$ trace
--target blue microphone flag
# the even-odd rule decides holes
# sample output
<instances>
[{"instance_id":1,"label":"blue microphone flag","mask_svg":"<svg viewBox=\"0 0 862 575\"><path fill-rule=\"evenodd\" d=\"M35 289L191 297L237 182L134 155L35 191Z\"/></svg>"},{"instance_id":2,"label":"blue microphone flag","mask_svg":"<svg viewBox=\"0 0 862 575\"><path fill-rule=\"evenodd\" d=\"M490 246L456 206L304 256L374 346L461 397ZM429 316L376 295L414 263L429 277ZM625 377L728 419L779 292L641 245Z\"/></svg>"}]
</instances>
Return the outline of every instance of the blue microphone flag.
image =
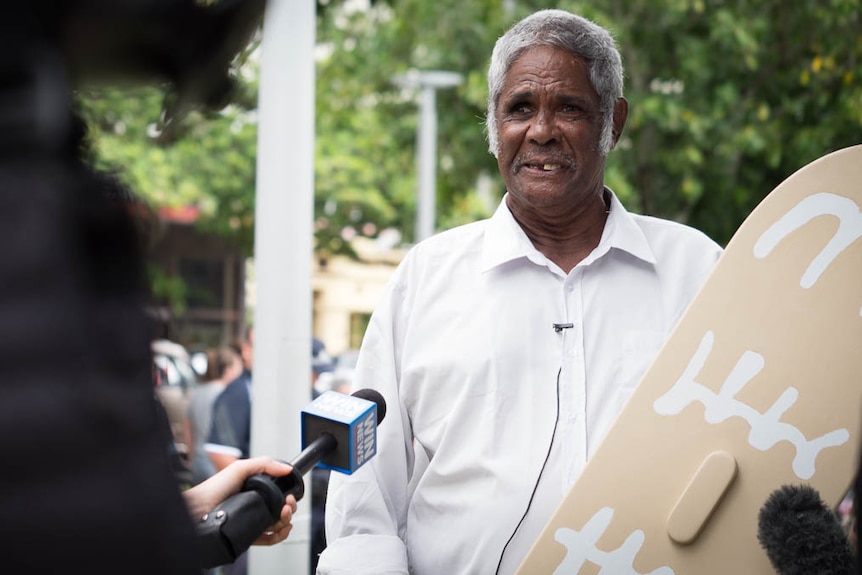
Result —
<instances>
[{"instance_id":1,"label":"blue microphone flag","mask_svg":"<svg viewBox=\"0 0 862 575\"><path fill-rule=\"evenodd\" d=\"M304 449L323 434L328 433L336 438L336 448L319 462L318 466L350 475L376 454L377 404L372 401L327 390L301 411L301 427L302 445Z\"/></svg>"}]
</instances>

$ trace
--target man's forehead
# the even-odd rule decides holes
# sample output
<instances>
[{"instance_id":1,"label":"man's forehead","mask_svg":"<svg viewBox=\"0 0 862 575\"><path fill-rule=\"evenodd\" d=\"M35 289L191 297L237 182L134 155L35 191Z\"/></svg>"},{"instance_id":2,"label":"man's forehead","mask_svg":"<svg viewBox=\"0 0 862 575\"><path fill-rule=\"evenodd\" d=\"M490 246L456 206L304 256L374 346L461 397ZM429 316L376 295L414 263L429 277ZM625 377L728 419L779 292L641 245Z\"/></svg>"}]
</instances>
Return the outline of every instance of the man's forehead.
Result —
<instances>
[{"instance_id":1,"label":"man's forehead","mask_svg":"<svg viewBox=\"0 0 862 575\"><path fill-rule=\"evenodd\" d=\"M553 59L567 62L587 69L587 63L585 58L565 48L558 46L546 44L536 44L538 45L527 46L517 53L512 59L507 72L512 70L516 65L522 64L525 60L534 60L545 61Z\"/></svg>"},{"instance_id":2,"label":"man's forehead","mask_svg":"<svg viewBox=\"0 0 862 575\"><path fill-rule=\"evenodd\" d=\"M533 91L551 88L564 92L556 97L592 100L598 96L590 80L588 67L583 58L560 48L545 46L538 46L524 51L514 60L505 73L501 93L508 97L520 95L527 96Z\"/></svg>"}]
</instances>

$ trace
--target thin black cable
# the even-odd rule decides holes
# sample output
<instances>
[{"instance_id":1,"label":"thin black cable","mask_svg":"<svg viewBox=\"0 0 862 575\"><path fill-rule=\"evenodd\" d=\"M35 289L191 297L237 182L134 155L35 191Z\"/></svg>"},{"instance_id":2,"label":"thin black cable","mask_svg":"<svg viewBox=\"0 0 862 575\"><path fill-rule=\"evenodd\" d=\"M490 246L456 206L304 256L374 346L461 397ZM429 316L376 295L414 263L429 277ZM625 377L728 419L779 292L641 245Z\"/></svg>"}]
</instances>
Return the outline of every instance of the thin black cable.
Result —
<instances>
[{"instance_id":1,"label":"thin black cable","mask_svg":"<svg viewBox=\"0 0 862 575\"><path fill-rule=\"evenodd\" d=\"M550 443L538 477L532 491L527 507L511 535L504 546L499 559L495 572L498 575L502 562L504 556L507 549L526 517L532 504L545 469L550 457L554 442L559 420L560 412L560 379L562 367L558 371L556 383L556 415Z\"/></svg>"}]
</instances>

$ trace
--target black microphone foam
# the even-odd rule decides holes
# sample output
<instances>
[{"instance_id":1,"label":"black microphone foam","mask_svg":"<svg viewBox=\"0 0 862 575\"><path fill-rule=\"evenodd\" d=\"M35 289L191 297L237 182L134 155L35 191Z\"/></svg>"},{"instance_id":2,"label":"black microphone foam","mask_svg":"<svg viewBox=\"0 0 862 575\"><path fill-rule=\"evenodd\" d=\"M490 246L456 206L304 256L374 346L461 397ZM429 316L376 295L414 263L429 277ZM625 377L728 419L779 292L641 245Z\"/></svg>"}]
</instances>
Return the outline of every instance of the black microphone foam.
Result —
<instances>
[{"instance_id":1,"label":"black microphone foam","mask_svg":"<svg viewBox=\"0 0 862 575\"><path fill-rule=\"evenodd\" d=\"M815 489L807 485L794 486L785 485L773 492L760 510L758 520L758 541L765 550L772 565L779 575L847 575L855 572L855 564L850 545L836 515L826 504Z\"/></svg>"},{"instance_id":2,"label":"black microphone foam","mask_svg":"<svg viewBox=\"0 0 862 575\"><path fill-rule=\"evenodd\" d=\"M370 401L376 404L377 408L377 424L379 425L384 419L386 412L386 404L384 398L380 393L373 389L363 388L351 394L353 396Z\"/></svg>"}]
</instances>

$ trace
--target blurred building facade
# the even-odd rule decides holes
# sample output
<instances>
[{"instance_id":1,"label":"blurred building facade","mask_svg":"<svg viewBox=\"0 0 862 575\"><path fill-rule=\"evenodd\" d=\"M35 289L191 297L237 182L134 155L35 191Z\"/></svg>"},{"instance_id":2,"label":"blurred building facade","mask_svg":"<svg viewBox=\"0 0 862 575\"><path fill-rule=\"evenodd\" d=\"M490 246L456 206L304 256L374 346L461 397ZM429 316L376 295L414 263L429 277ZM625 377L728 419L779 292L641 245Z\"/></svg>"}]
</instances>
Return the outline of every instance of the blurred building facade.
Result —
<instances>
[{"instance_id":1,"label":"blurred building facade","mask_svg":"<svg viewBox=\"0 0 862 575\"><path fill-rule=\"evenodd\" d=\"M164 209L159 211L160 229L150 253L151 271L168 281L180 284L182 304L179 309L166 297L154 297L149 310L157 325L155 338L173 340L193 350L226 344L239 337L246 324L252 321L255 302L255 276L253 259L245 256L240 249L221 237L199 230L195 225L198 215L194 208ZM405 248L392 248L387 243L359 236L350 243L358 257L336 256L312 259L312 323L313 335L324 341L330 354L336 355L359 347L370 316L398 264L406 252Z\"/></svg>"},{"instance_id":2,"label":"blurred building facade","mask_svg":"<svg viewBox=\"0 0 862 575\"><path fill-rule=\"evenodd\" d=\"M245 278L246 258L239 248L220 236L200 230L194 225L200 213L194 208L161 208L158 214L160 223L158 235L151 248L150 255L151 274L158 275L157 283L174 286L179 305L163 292L154 294L150 307L151 314L156 323L156 337L167 339L194 346L215 346L229 343L241 334L246 318Z\"/></svg>"},{"instance_id":3,"label":"blurred building facade","mask_svg":"<svg viewBox=\"0 0 862 575\"><path fill-rule=\"evenodd\" d=\"M324 341L330 353L337 355L351 349L358 349L371 315L397 266L406 253L405 249L391 248L367 238L356 238L351 244L360 259L356 260L345 256L338 256L316 261L312 276L313 302L313 334Z\"/></svg>"}]
</instances>

